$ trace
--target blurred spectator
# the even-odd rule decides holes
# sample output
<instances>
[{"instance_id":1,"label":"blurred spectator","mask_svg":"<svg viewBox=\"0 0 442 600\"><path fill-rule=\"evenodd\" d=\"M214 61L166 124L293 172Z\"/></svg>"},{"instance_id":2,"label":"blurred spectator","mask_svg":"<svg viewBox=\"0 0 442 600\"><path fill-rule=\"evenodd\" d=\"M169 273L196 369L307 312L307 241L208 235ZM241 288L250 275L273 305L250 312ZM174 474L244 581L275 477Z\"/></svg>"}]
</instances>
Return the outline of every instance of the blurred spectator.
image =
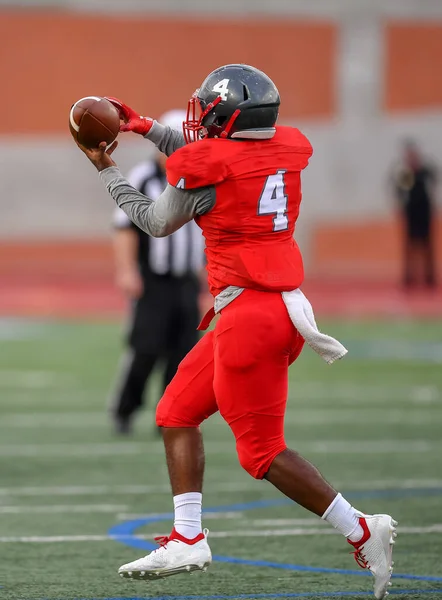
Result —
<instances>
[{"instance_id":1,"label":"blurred spectator","mask_svg":"<svg viewBox=\"0 0 442 600\"><path fill-rule=\"evenodd\" d=\"M198 304L200 288L199 278L204 264L204 242L201 231L194 220L167 238L152 238L135 226L121 209L117 208L114 219L115 231L114 240L116 275L117 284L131 302L131 323L127 341L128 348L122 360L121 371L112 399L111 410L117 432L127 434L131 432L134 414L143 404L144 391L150 375L158 361L163 361L163 388L167 386L173 377L181 360L198 340L199 308ZM129 174L128 179L134 187L154 200L166 187L165 165L166 157L158 152L154 160L145 161L135 166ZM167 112L160 120L164 124L179 130L185 117L184 112L175 110Z\"/></svg>"},{"instance_id":2,"label":"blurred spectator","mask_svg":"<svg viewBox=\"0 0 442 600\"><path fill-rule=\"evenodd\" d=\"M418 282L419 274L423 272L425 284L429 287L435 287L436 283L433 230L433 222L435 214L434 197L434 186L436 178L435 169L425 160L416 144L411 140L404 142L402 160L394 175L394 190L403 219L404 235L404 260L403 285L408 288L414 286Z\"/></svg>"}]
</instances>

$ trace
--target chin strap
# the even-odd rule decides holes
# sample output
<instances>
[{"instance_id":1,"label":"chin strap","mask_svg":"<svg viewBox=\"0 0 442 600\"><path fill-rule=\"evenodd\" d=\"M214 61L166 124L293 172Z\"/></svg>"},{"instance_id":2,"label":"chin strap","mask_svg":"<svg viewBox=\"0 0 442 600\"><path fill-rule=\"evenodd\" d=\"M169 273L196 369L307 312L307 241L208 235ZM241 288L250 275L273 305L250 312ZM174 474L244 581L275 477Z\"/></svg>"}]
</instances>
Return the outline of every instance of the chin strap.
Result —
<instances>
[{"instance_id":1,"label":"chin strap","mask_svg":"<svg viewBox=\"0 0 442 600\"><path fill-rule=\"evenodd\" d=\"M237 108L230 118L226 126L220 135L220 138L227 138L230 131L234 123L241 112L241 110Z\"/></svg>"}]
</instances>

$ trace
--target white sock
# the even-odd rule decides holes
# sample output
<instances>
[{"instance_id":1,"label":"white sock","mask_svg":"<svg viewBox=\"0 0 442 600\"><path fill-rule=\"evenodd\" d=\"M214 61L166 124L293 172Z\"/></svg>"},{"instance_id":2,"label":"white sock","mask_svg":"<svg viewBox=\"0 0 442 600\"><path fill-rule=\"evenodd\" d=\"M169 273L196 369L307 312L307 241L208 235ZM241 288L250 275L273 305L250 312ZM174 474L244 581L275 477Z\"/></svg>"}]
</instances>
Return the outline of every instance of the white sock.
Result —
<instances>
[{"instance_id":1,"label":"white sock","mask_svg":"<svg viewBox=\"0 0 442 600\"><path fill-rule=\"evenodd\" d=\"M202 531L201 515L202 511L202 494L197 492L191 492L174 496L173 498L175 515L174 524L175 530L181 535L188 539L192 539L199 535Z\"/></svg>"},{"instance_id":2,"label":"white sock","mask_svg":"<svg viewBox=\"0 0 442 600\"><path fill-rule=\"evenodd\" d=\"M356 542L361 539L362 539L364 532L359 522L359 513L339 493L335 498L322 516L323 519L331 524L336 529L352 542Z\"/></svg>"}]
</instances>

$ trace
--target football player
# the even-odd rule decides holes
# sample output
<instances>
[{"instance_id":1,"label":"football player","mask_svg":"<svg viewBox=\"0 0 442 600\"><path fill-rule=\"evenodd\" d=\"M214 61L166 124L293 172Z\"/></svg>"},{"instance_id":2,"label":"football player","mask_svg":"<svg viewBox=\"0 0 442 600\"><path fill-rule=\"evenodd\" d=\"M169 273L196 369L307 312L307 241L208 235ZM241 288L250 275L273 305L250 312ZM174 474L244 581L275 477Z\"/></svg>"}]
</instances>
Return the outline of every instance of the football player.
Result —
<instances>
[{"instance_id":1,"label":"football player","mask_svg":"<svg viewBox=\"0 0 442 600\"><path fill-rule=\"evenodd\" d=\"M328 484L314 466L286 445L283 432L288 382L288 367L297 359L306 340L330 363L347 353L340 343L318 332L310 305L299 290L304 278L301 254L293 236L301 200L301 174L313 152L308 139L296 128L276 126L280 101L278 89L268 76L252 66L233 64L214 69L191 98L182 134L140 115L119 100L110 99L120 111L123 131L132 131L147 138L169 157L166 165L168 186L155 202L135 190L122 175L111 158L116 142L107 150L104 142L95 150L82 149L96 167L109 193L135 224L152 236L166 236L194 218L202 229L206 242L208 282L216 303L200 327L206 329L214 313L221 314L213 331L207 333L183 361L157 407L157 424L162 427L175 511L174 528L159 549L120 568L119 575L136 579L154 579L192 570L205 570L211 562L211 554L201 522L204 451L199 425L218 410L234 433L239 463L254 478L268 480L286 496L333 525L352 544L357 563L373 573L375 597L381 599L386 595L391 576L396 521L386 514L366 515L352 507L345 498Z\"/></svg>"}]
</instances>

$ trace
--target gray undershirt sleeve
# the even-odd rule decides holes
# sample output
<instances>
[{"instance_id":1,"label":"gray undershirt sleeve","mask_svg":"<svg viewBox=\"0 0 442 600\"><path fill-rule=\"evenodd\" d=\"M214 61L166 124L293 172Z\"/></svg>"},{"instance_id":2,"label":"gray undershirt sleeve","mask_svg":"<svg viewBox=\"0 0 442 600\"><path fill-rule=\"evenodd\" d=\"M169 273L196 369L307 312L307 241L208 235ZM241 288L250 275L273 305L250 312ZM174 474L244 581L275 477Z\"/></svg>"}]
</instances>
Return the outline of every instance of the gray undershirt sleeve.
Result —
<instances>
[{"instance_id":1,"label":"gray undershirt sleeve","mask_svg":"<svg viewBox=\"0 0 442 600\"><path fill-rule=\"evenodd\" d=\"M152 237L163 237L169 235L177 230L196 216L203 215L213 208L215 201L215 190L213 186L189 190L178 189L168 184L163 193L154 201L132 187L122 175L117 167L109 167L99 173L101 179L118 206L124 211L133 223Z\"/></svg>"},{"instance_id":2,"label":"gray undershirt sleeve","mask_svg":"<svg viewBox=\"0 0 442 600\"><path fill-rule=\"evenodd\" d=\"M168 126L165 126L154 120L153 126L145 137L147 139L154 143L159 150L167 156L169 156L178 149L185 145L184 134Z\"/></svg>"}]
</instances>

